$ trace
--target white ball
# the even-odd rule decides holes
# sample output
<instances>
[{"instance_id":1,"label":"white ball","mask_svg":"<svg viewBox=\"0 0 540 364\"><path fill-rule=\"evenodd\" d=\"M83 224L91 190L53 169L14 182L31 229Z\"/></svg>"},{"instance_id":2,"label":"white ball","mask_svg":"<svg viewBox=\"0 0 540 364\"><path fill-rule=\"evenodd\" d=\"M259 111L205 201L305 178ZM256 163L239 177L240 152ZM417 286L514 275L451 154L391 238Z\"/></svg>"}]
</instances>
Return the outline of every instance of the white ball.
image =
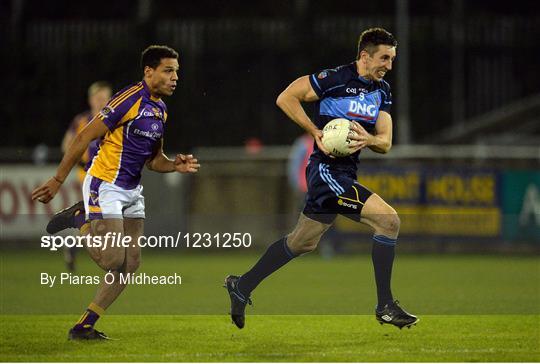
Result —
<instances>
[{"instance_id":1,"label":"white ball","mask_svg":"<svg viewBox=\"0 0 540 364\"><path fill-rule=\"evenodd\" d=\"M354 133L350 129L350 121L343 118L336 118L327 123L323 129L323 136L322 141L325 148L335 157L345 157L350 155L352 151L348 148L351 142L349 138L350 133Z\"/></svg>"}]
</instances>

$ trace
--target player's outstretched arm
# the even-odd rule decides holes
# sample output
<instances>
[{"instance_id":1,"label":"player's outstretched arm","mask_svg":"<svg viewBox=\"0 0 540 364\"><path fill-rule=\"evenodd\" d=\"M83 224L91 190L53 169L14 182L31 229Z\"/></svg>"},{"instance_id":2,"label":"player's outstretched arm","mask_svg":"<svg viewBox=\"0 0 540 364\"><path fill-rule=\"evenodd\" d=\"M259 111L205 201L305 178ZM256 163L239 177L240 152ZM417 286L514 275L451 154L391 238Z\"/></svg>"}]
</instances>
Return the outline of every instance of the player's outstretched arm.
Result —
<instances>
[{"instance_id":1,"label":"player's outstretched arm","mask_svg":"<svg viewBox=\"0 0 540 364\"><path fill-rule=\"evenodd\" d=\"M375 125L376 135L369 134L360 124L355 121L352 121L351 130L355 132L350 135L350 139L354 141L350 146L354 152L363 148L367 147L378 153L386 153L391 149L392 143L392 119L390 114L384 111L381 111L378 117Z\"/></svg>"},{"instance_id":2,"label":"player's outstretched arm","mask_svg":"<svg viewBox=\"0 0 540 364\"><path fill-rule=\"evenodd\" d=\"M58 167L55 175L45 183L32 192L32 200L37 200L43 203L48 203L56 194L58 190L69 174L74 165L78 162L92 140L102 137L109 130L102 120L94 118L80 133L76 135L71 144L64 154L63 158Z\"/></svg>"},{"instance_id":3,"label":"player's outstretched arm","mask_svg":"<svg viewBox=\"0 0 540 364\"><path fill-rule=\"evenodd\" d=\"M147 168L153 171L161 173L177 172L182 173L196 173L200 167L198 160L191 155L186 155L180 154L176 155L174 160L170 159L164 154L163 147L163 138L157 148L156 152L153 158L147 161L146 164Z\"/></svg>"},{"instance_id":4,"label":"player's outstretched arm","mask_svg":"<svg viewBox=\"0 0 540 364\"><path fill-rule=\"evenodd\" d=\"M300 126L314 138L320 150L329 155L322 142L322 131L318 129L314 123L310 120L301 104L303 102L313 102L318 100L319 98L313 89L309 80L309 76L302 76L291 83L278 97L276 101L277 106L292 120Z\"/></svg>"}]
</instances>

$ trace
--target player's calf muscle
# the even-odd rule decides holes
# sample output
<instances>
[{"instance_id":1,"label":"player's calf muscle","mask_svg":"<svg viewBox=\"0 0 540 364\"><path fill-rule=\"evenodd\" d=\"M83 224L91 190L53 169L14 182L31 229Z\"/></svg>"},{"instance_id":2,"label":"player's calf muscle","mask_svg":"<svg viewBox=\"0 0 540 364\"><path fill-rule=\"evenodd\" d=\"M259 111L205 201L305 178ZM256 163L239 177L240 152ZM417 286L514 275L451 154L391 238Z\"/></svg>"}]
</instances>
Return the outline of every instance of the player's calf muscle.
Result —
<instances>
[{"instance_id":1,"label":"player's calf muscle","mask_svg":"<svg viewBox=\"0 0 540 364\"><path fill-rule=\"evenodd\" d=\"M317 246L320 239L319 237L315 239L311 238L312 239L307 239L304 237L296 237L291 234L287 235L287 244L293 253L298 254L303 254L311 252L316 249Z\"/></svg>"},{"instance_id":2,"label":"player's calf muscle","mask_svg":"<svg viewBox=\"0 0 540 364\"><path fill-rule=\"evenodd\" d=\"M128 255L126 256L125 265L125 272L128 273L132 273L136 272L140 265L140 252L139 254L133 255Z\"/></svg>"},{"instance_id":3,"label":"player's calf muscle","mask_svg":"<svg viewBox=\"0 0 540 364\"><path fill-rule=\"evenodd\" d=\"M125 254L123 247L122 250L114 249L108 248L110 249L105 250L101 257L99 264L103 269L108 270L121 270L124 265L126 259Z\"/></svg>"},{"instance_id":4,"label":"player's calf muscle","mask_svg":"<svg viewBox=\"0 0 540 364\"><path fill-rule=\"evenodd\" d=\"M326 225L307 218L307 217L301 215L295 229L287 237L287 244L292 251L297 254L303 254L315 250L323 234L328 229L330 225Z\"/></svg>"},{"instance_id":5,"label":"player's calf muscle","mask_svg":"<svg viewBox=\"0 0 540 364\"><path fill-rule=\"evenodd\" d=\"M134 261L127 263L125 267L125 273L135 273L139 267L140 265L139 261Z\"/></svg>"}]
</instances>

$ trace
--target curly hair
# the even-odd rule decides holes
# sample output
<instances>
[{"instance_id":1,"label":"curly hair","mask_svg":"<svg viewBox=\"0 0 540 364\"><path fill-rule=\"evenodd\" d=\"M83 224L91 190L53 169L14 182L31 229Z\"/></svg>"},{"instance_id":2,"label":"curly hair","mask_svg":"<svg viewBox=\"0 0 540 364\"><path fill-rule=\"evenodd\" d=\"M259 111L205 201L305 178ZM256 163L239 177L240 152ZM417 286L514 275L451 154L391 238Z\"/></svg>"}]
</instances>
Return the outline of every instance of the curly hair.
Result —
<instances>
[{"instance_id":1,"label":"curly hair","mask_svg":"<svg viewBox=\"0 0 540 364\"><path fill-rule=\"evenodd\" d=\"M142 52L141 59L141 66L143 73L146 66L156 69L160 63L162 58L173 58L178 59L179 55L175 50L170 47L162 45L151 45Z\"/></svg>"}]
</instances>

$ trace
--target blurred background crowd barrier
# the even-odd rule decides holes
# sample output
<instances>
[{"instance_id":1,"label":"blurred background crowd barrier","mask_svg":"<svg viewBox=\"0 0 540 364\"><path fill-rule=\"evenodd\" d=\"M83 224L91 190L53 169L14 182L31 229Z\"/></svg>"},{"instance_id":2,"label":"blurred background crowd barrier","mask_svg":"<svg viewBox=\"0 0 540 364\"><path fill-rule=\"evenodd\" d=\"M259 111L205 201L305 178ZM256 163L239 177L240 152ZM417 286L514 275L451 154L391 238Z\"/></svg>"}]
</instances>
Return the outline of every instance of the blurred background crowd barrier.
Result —
<instances>
[{"instance_id":1,"label":"blurred background crowd barrier","mask_svg":"<svg viewBox=\"0 0 540 364\"><path fill-rule=\"evenodd\" d=\"M383 156L367 151L362 154L358 180L377 193L397 209L402 221L401 238L415 242L416 250L429 249L442 245L447 249L482 249L511 248L521 249L526 245L536 251L540 246L540 192L540 147L439 146L412 145L394 147L392 153ZM243 148L201 148L194 150L203 166L199 174L187 177L179 174L158 174L146 171L143 180L147 209L146 234L175 235L179 232L201 233L246 232L252 234L254 246L261 247L292 229L302 205L302 194L288 183L287 168L290 146L273 146L250 151ZM31 190L54 172L54 166L16 165L1 165L3 173L0 182L0 217L2 224L2 242L18 241L36 245L51 214L81 199L79 182L74 178L68 180L56 199L48 205L32 202L28 196ZM369 242L369 231L341 216L329 236L331 240Z\"/></svg>"}]
</instances>

